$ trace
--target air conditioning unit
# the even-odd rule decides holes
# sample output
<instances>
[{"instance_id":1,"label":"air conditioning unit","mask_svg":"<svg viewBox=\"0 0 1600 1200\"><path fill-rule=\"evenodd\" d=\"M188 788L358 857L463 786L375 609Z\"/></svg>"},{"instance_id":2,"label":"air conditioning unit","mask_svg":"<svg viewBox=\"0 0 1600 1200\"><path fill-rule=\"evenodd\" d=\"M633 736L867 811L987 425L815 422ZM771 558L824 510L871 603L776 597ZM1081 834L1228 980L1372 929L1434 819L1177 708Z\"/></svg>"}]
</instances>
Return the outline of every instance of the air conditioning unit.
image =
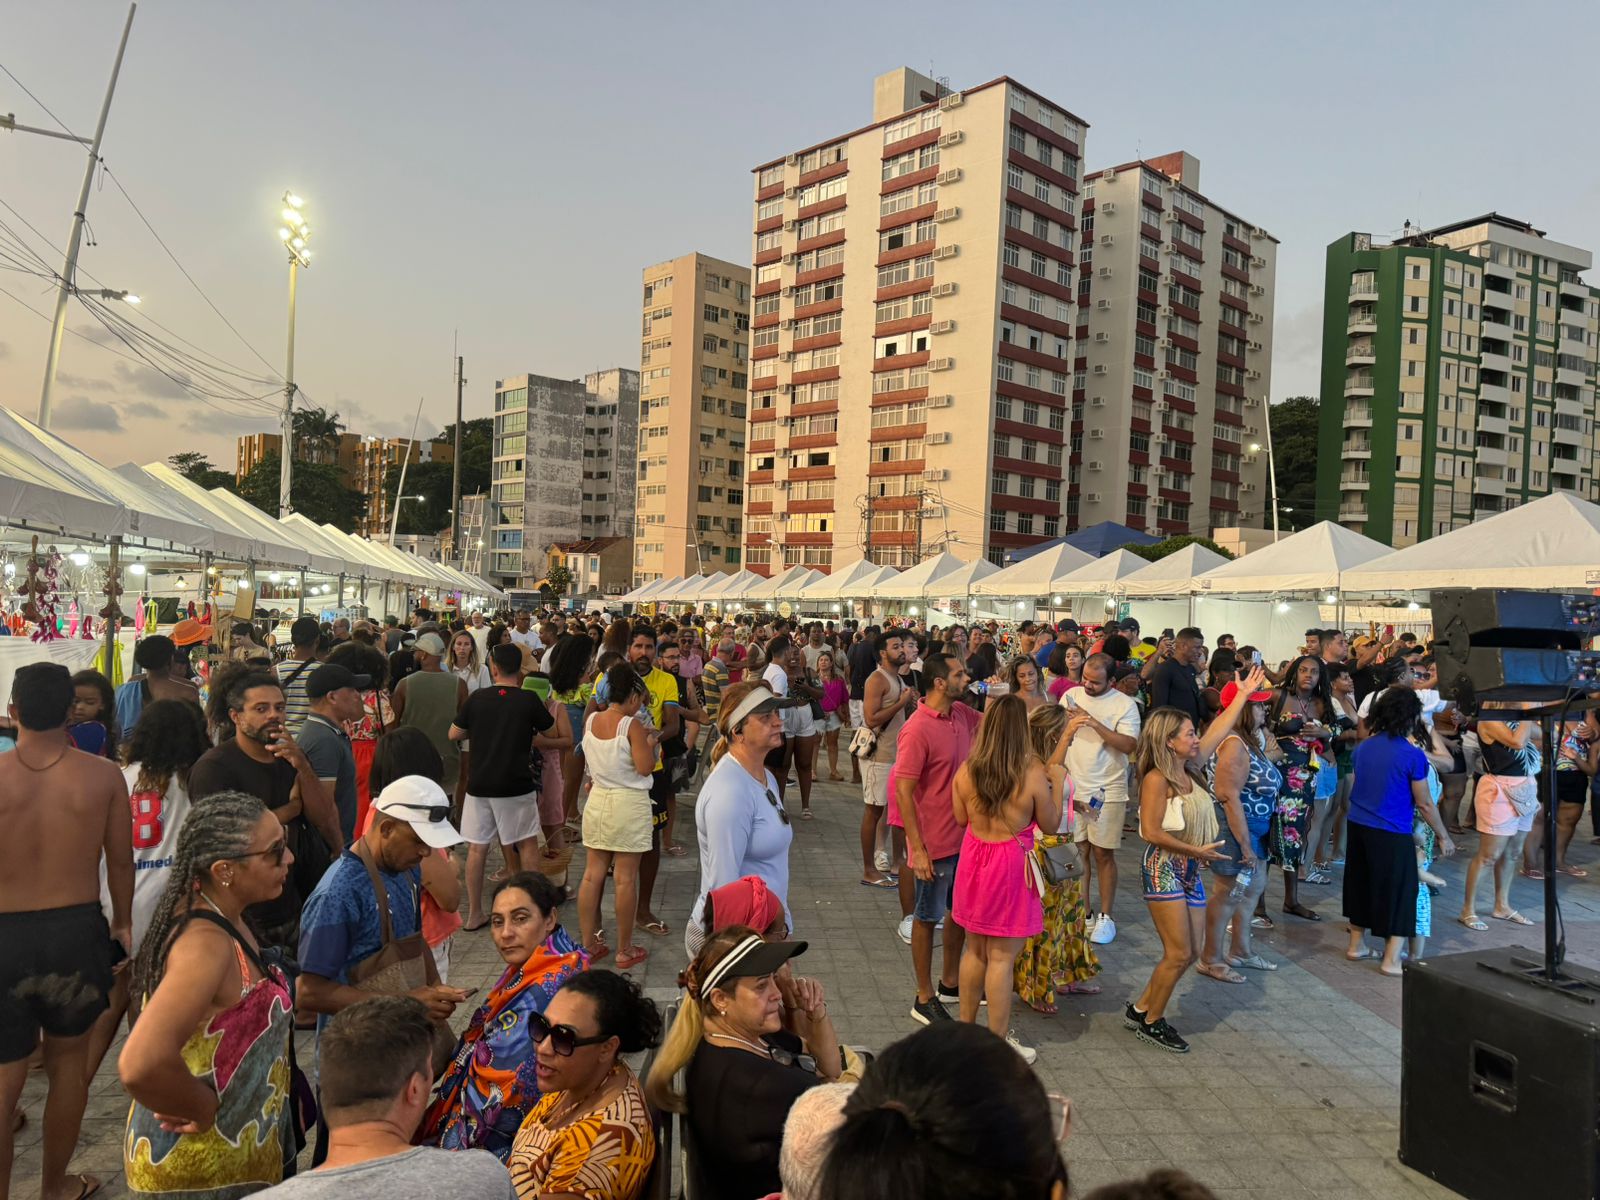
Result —
<instances>
[{"instance_id":1,"label":"air conditioning unit","mask_svg":"<svg viewBox=\"0 0 1600 1200\"><path fill-rule=\"evenodd\" d=\"M957 326L955 320L943 320L930 323L929 329L930 335L938 335L953 332Z\"/></svg>"},{"instance_id":2,"label":"air conditioning unit","mask_svg":"<svg viewBox=\"0 0 1600 1200\"><path fill-rule=\"evenodd\" d=\"M1088 430L1088 437L1093 440L1099 440L1104 438L1105 434L1103 429L1097 428Z\"/></svg>"},{"instance_id":3,"label":"air conditioning unit","mask_svg":"<svg viewBox=\"0 0 1600 1200\"><path fill-rule=\"evenodd\" d=\"M1114 181L1118 176L1116 168L1108 168L1102 172L1101 176L1106 182Z\"/></svg>"},{"instance_id":4,"label":"air conditioning unit","mask_svg":"<svg viewBox=\"0 0 1600 1200\"><path fill-rule=\"evenodd\" d=\"M1252 465L1258 462L1258 456L1254 454L1246 454L1242 456L1242 462L1247 465Z\"/></svg>"},{"instance_id":5,"label":"air conditioning unit","mask_svg":"<svg viewBox=\"0 0 1600 1200\"><path fill-rule=\"evenodd\" d=\"M939 172L935 182L942 186L960 182L962 178L962 168L954 167Z\"/></svg>"},{"instance_id":6,"label":"air conditioning unit","mask_svg":"<svg viewBox=\"0 0 1600 1200\"><path fill-rule=\"evenodd\" d=\"M796 289L794 286L785 286L780 290L783 297L788 298L792 297Z\"/></svg>"},{"instance_id":7,"label":"air conditioning unit","mask_svg":"<svg viewBox=\"0 0 1600 1200\"><path fill-rule=\"evenodd\" d=\"M786 231L794 231L801 222L798 218L784 220L783 226Z\"/></svg>"},{"instance_id":8,"label":"air conditioning unit","mask_svg":"<svg viewBox=\"0 0 1600 1200\"><path fill-rule=\"evenodd\" d=\"M784 196L789 199L794 199L799 196L800 190L798 187L789 187L785 189Z\"/></svg>"},{"instance_id":9,"label":"air conditioning unit","mask_svg":"<svg viewBox=\"0 0 1600 1200\"><path fill-rule=\"evenodd\" d=\"M959 252L959 247L955 244L937 246L933 251L931 257L937 260L945 260L955 257Z\"/></svg>"},{"instance_id":10,"label":"air conditioning unit","mask_svg":"<svg viewBox=\"0 0 1600 1200\"><path fill-rule=\"evenodd\" d=\"M1249 294L1253 296L1261 296L1265 294L1265 289L1262 285L1254 284L1249 287Z\"/></svg>"},{"instance_id":11,"label":"air conditioning unit","mask_svg":"<svg viewBox=\"0 0 1600 1200\"><path fill-rule=\"evenodd\" d=\"M1099 299L1096 306L1098 310L1105 311L1110 310L1112 306L1111 300L1105 299Z\"/></svg>"},{"instance_id":12,"label":"air conditioning unit","mask_svg":"<svg viewBox=\"0 0 1600 1200\"><path fill-rule=\"evenodd\" d=\"M1252 483L1242 483L1240 487L1241 492L1247 494L1255 492L1256 488L1256 485Z\"/></svg>"},{"instance_id":13,"label":"air conditioning unit","mask_svg":"<svg viewBox=\"0 0 1600 1200\"><path fill-rule=\"evenodd\" d=\"M1106 406L1107 402L1105 397L1101 396L1096 396L1091 398L1089 402L1091 407L1102 408Z\"/></svg>"},{"instance_id":14,"label":"air conditioning unit","mask_svg":"<svg viewBox=\"0 0 1600 1200\"><path fill-rule=\"evenodd\" d=\"M957 290L957 284L953 282L937 283L931 290L931 295L936 298L950 296L955 294Z\"/></svg>"},{"instance_id":15,"label":"air conditioning unit","mask_svg":"<svg viewBox=\"0 0 1600 1200\"><path fill-rule=\"evenodd\" d=\"M1088 470L1098 471L1103 469L1103 464L1101 460L1090 460L1085 465Z\"/></svg>"},{"instance_id":16,"label":"air conditioning unit","mask_svg":"<svg viewBox=\"0 0 1600 1200\"><path fill-rule=\"evenodd\" d=\"M1100 239L1100 244L1103 246L1111 246L1115 244L1115 239L1113 234L1103 234Z\"/></svg>"},{"instance_id":17,"label":"air conditioning unit","mask_svg":"<svg viewBox=\"0 0 1600 1200\"><path fill-rule=\"evenodd\" d=\"M794 319L782 319L779 323L781 329L786 330L792 330L796 323Z\"/></svg>"},{"instance_id":18,"label":"air conditioning unit","mask_svg":"<svg viewBox=\"0 0 1600 1200\"><path fill-rule=\"evenodd\" d=\"M957 129L941 134L937 141L938 147L946 147L960 144L964 139L964 131Z\"/></svg>"},{"instance_id":19,"label":"air conditioning unit","mask_svg":"<svg viewBox=\"0 0 1600 1200\"><path fill-rule=\"evenodd\" d=\"M783 261L792 265L798 262L801 256L798 252L792 252L783 256Z\"/></svg>"},{"instance_id":20,"label":"air conditioning unit","mask_svg":"<svg viewBox=\"0 0 1600 1200\"><path fill-rule=\"evenodd\" d=\"M1257 380L1261 378L1261 374L1260 370L1250 369L1246 371L1246 376L1247 380Z\"/></svg>"},{"instance_id":21,"label":"air conditioning unit","mask_svg":"<svg viewBox=\"0 0 1600 1200\"><path fill-rule=\"evenodd\" d=\"M1248 317L1249 322L1255 324L1260 324L1264 322L1264 315L1258 312L1251 312Z\"/></svg>"},{"instance_id":22,"label":"air conditioning unit","mask_svg":"<svg viewBox=\"0 0 1600 1200\"><path fill-rule=\"evenodd\" d=\"M1156 344L1158 349L1165 349L1170 347L1170 339L1166 338L1159 338Z\"/></svg>"},{"instance_id":23,"label":"air conditioning unit","mask_svg":"<svg viewBox=\"0 0 1600 1200\"><path fill-rule=\"evenodd\" d=\"M1178 217L1176 211L1172 211L1165 214L1165 221L1169 224L1174 224L1178 223Z\"/></svg>"},{"instance_id":24,"label":"air conditioning unit","mask_svg":"<svg viewBox=\"0 0 1600 1200\"><path fill-rule=\"evenodd\" d=\"M947 394L938 394L936 395L931 395L927 398L926 407L938 409L953 407L954 399L953 395Z\"/></svg>"},{"instance_id":25,"label":"air conditioning unit","mask_svg":"<svg viewBox=\"0 0 1600 1200\"><path fill-rule=\"evenodd\" d=\"M1259 428L1255 425L1248 425L1244 426L1245 435L1254 436L1259 435Z\"/></svg>"},{"instance_id":26,"label":"air conditioning unit","mask_svg":"<svg viewBox=\"0 0 1600 1200\"><path fill-rule=\"evenodd\" d=\"M954 365L954 357L945 357L930 360L927 365L928 371L942 371L952 369Z\"/></svg>"},{"instance_id":27,"label":"air conditioning unit","mask_svg":"<svg viewBox=\"0 0 1600 1200\"><path fill-rule=\"evenodd\" d=\"M797 152L787 154L785 161L787 165L793 166L798 164L800 156L798 152Z\"/></svg>"},{"instance_id":28,"label":"air conditioning unit","mask_svg":"<svg viewBox=\"0 0 1600 1200\"><path fill-rule=\"evenodd\" d=\"M961 106L964 102L964 95L959 92L952 92L940 98L939 105L940 109L947 111Z\"/></svg>"},{"instance_id":29,"label":"air conditioning unit","mask_svg":"<svg viewBox=\"0 0 1600 1200\"><path fill-rule=\"evenodd\" d=\"M1252 268L1264 268L1266 265L1266 261L1263 257L1257 256L1253 256L1250 261Z\"/></svg>"},{"instance_id":30,"label":"air conditioning unit","mask_svg":"<svg viewBox=\"0 0 1600 1200\"><path fill-rule=\"evenodd\" d=\"M949 444L952 440L951 432L945 431L928 432L924 438L925 445L940 445Z\"/></svg>"},{"instance_id":31,"label":"air conditioning unit","mask_svg":"<svg viewBox=\"0 0 1600 1200\"><path fill-rule=\"evenodd\" d=\"M1172 310L1169 305L1161 305L1158 309L1158 314L1163 317L1171 315Z\"/></svg>"},{"instance_id":32,"label":"air conditioning unit","mask_svg":"<svg viewBox=\"0 0 1600 1200\"><path fill-rule=\"evenodd\" d=\"M1099 278L1111 278L1113 274L1113 269L1110 267L1103 266L1099 268L1097 273Z\"/></svg>"},{"instance_id":33,"label":"air conditioning unit","mask_svg":"<svg viewBox=\"0 0 1600 1200\"><path fill-rule=\"evenodd\" d=\"M791 488L791 482L787 479L774 482L773 486L776 491L787 493Z\"/></svg>"},{"instance_id":34,"label":"air conditioning unit","mask_svg":"<svg viewBox=\"0 0 1600 1200\"><path fill-rule=\"evenodd\" d=\"M1096 342L1103 343L1109 343L1111 339L1109 332L1101 331L1096 333L1095 338Z\"/></svg>"},{"instance_id":35,"label":"air conditioning unit","mask_svg":"<svg viewBox=\"0 0 1600 1200\"><path fill-rule=\"evenodd\" d=\"M943 481L949 479L949 470L941 468L926 469L922 474L922 478L926 481Z\"/></svg>"},{"instance_id":36,"label":"air conditioning unit","mask_svg":"<svg viewBox=\"0 0 1600 1200\"><path fill-rule=\"evenodd\" d=\"M1092 493L1086 493L1084 497L1085 500L1091 503L1099 503L1102 499L1101 493L1094 492Z\"/></svg>"},{"instance_id":37,"label":"air conditioning unit","mask_svg":"<svg viewBox=\"0 0 1600 1200\"><path fill-rule=\"evenodd\" d=\"M793 362L795 355L793 351L781 351L779 356L780 361L787 363Z\"/></svg>"},{"instance_id":38,"label":"air conditioning unit","mask_svg":"<svg viewBox=\"0 0 1600 1200\"><path fill-rule=\"evenodd\" d=\"M1092 369L1092 373L1098 375L1104 375L1108 373L1108 367L1104 364L1095 364Z\"/></svg>"},{"instance_id":39,"label":"air conditioning unit","mask_svg":"<svg viewBox=\"0 0 1600 1200\"><path fill-rule=\"evenodd\" d=\"M1263 348L1262 343L1258 341L1252 341L1248 343L1248 349L1253 352L1260 352Z\"/></svg>"},{"instance_id":40,"label":"air conditioning unit","mask_svg":"<svg viewBox=\"0 0 1600 1200\"><path fill-rule=\"evenodd\" d=\"M933 221L942 223L960 218L961 213L960 208L956 206L941 209L936 211L933 216Z\"/></svg>"}]
</instances>

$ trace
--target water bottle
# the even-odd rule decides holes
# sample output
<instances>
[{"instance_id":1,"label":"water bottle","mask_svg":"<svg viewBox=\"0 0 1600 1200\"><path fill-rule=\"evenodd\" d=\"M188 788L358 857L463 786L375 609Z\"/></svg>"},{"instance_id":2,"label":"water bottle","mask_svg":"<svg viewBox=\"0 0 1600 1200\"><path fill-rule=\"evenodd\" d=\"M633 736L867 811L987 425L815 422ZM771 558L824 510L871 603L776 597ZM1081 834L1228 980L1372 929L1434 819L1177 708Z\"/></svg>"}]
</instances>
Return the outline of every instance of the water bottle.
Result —
<instances>
[{"instance_id":1,"label":"water bottle","mask_svg":"<svg viewBox=\"0 0 1600 1200\"><path fill-rule=\"evenodd\" d=\"M1097 790L1090 799L1089 806L1090 812L1094 813L1098 813L1103 806L1105 797L1103 788Z\"/></svg>"},{"instance_id":2,"label":"water bottle","mask_svg":"<svg viewBox=\"0 0 1600 1200\"><path fill-rule=\"evenodd\" d=\"M1244 899L1247 895L1253 881L1254 866L1242 868L1237 874L1235 883L1230 894L1232 899L1236 901Z\"/></svg>"}]
</instances>

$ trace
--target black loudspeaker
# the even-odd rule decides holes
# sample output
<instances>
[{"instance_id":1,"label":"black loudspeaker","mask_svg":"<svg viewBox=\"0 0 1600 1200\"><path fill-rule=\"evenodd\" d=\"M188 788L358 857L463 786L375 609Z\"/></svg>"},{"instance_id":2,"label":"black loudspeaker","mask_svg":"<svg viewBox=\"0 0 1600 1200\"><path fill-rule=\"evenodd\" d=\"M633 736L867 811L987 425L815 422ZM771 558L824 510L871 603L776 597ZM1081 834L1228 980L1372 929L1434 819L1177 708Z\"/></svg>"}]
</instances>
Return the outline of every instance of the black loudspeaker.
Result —
<instances>
[{"instance_id":1,"label":"black loudspeaker","mask_svg":"<svg viewBox=\"0 0 1600 1200\"><path fill-rule=\"evenodd\" d=\"M1582 595L1482 589L1437 589L1431 598L1440 694L1470 709L1479 701L1562 700L1570 690L1589 691L1600 687L1600 651L1584 651L1583 644L1600 632L1600 598Z\"/></svg>"},{"instance_id":2,"label":"black loudspeaker","mask_svg":"<svg viewBox=\"0 0 1600 1200\"><path fill-rule=\"evenodd\" d=\"M1403 983L1400 1161L1471 1200L1497 1200L1525 1196L1548 1200L1596 1200L1600 1195L1600 1002L1600 973L1569 965L1563 973L1576 983L1570 993L1528 984L1520 966L1539 957L1526 949L1514 948L1442 956L1407 965Z\"/></svg>"}]
</instances>

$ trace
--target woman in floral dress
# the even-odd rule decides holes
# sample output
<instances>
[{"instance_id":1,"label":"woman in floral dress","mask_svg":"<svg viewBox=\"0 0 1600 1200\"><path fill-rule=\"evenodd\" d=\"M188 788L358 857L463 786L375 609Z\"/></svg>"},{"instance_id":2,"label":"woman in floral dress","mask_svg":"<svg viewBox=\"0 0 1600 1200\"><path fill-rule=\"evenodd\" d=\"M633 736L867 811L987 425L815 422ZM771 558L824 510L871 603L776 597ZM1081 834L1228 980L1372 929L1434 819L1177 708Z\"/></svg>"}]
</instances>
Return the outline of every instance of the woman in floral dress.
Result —
<instances>
[{"instance_id":1,"label":"woman in floral dress","mask_svg":"<svg viewBox=\"0 0 1600 1200\"><path fill-rule=\"evenodd\" d=\"M1284 756L1280 766L1285 780L1272 819L1268 840L1269 862L1282 867L1285 890L1284 912L1312 922L1321 918L1298 899L1299 869L1306 858L1307 832L1315 801L1319 771L1336 771L1332 755L1334 710L1321 660L1308 654L1292 662L1270 706L1267 723ZM1313 872L1304 881L1327 884L1329 877Z\"/></svg>"},{"instance_id":2,"label":"woman in floral dress","mask_svg":"<svg viewBox=\"0 0 1600 1200\"><path fill-rule=\"evenodd\" d=\"M1017 956L1014 972L1014 986L1018 996L1034 1010L1049 1014L1056 1013L1056 995L1095 994L1102 989L1091 981L1101 968L1088 937L1087 912L1082 893L1081 878L1069 878L1047 886L1043 897L1044 931L1026 942ZM1056 704L1038 707L1030 714L1029 726L1034 752L1043 762L1050 762L1068 720L1067 710ZM1041 852L1072 844L1072 833L1046 834L1040 830L1035 847ZM1064 804L1069 810L1072 804L1071 783L1067 778Z\"/></svg>"}]
</instances>

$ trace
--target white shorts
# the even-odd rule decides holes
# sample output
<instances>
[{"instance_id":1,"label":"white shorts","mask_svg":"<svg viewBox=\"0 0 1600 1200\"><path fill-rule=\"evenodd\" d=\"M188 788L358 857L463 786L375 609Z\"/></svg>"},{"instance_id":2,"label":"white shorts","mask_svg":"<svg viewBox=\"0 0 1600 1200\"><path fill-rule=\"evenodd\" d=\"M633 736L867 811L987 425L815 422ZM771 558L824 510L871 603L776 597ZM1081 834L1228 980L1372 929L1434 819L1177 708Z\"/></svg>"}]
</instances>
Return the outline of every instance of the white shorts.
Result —
<instances>
[{"instance_id":1,"label":"white shorts","mask_svg":"<svg viewBox=\"0 0 1600 1200\"><path fill-rule=\"evenodd\" d=\"M793 738L808 738L816 735L818 731L814 717L809 706L784 710L784 726L786 736Z\"/></svg>"},{"instance_id":2,"label":"white shorts","mask_svg":"<svg viewBox=\"0 0 1600 1200\"><path fill-rule=\"evenodd\" d=\"M540 831L540 819L537 793L519 796L484 798L466 794L463 808L461 832L465 842L474 845L486 845L498 838L502 844L509 845L538 838Z\"/></svg>"},{"instance_id":3,"label":"white shorts","mask_svg":"<svg viewBox=\"0 0 1600 1200\"><path fill-rule=\"evenodd\" d=\"M1086 841L1097 847L1112 850L1119 848L1123 839L1123 830L1128 804L1125 799L1107 797L1098 812L1074 812L1074 841L1079 843Z\"/></svg>"},{"instance_id":4,"label":"white shorts","mask_svg":"<svg viewBox=\"0 0 1600 1200\"><path fill-rule=\"evenodd\" d=\"M864 804L871 807L886 808L888 801L888 782L894 763L882 763L869 760L861 763Z\"/></svg>"},{"instance_id":5,"label":"white shorts","mask_svg":"<svg viewBox=\"0 0 1600 1200\"><path fill-rule=\"evenodd\" d=\"M858 729L865 725L864 712L864 701L851 699L849 703L849 728Z\"/></svg>"}]
</instances>

